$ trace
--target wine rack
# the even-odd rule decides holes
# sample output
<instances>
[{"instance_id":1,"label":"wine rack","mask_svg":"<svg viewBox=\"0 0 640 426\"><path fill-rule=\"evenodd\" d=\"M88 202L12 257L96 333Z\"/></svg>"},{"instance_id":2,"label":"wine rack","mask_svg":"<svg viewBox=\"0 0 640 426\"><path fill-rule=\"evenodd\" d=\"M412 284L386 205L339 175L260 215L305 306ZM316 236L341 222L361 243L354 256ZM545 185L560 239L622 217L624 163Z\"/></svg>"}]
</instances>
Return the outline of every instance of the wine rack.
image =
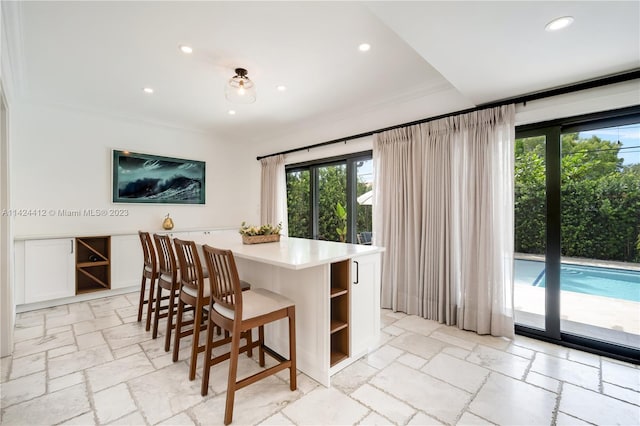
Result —
<instances>
[{"instance_id":1,"label":"wine rack","mask_svg":"<svg viewBox=\"0 0 640 426\"><path fill-rule=\"evenodd\" d=\"M76 238L76 294L80 294L97 291L110 289L110 236L102 236L100 237L80 237Z\"/></svg>"}]
</instances>

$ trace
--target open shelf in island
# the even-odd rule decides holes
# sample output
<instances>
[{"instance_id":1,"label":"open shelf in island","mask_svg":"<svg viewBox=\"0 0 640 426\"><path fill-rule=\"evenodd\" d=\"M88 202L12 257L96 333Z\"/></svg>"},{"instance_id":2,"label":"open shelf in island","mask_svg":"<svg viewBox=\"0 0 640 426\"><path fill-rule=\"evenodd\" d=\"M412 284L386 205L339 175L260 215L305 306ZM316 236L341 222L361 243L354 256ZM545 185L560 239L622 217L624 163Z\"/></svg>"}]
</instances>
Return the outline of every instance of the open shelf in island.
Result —
<instances>
[{"instance_id":1,"label":"open shelf in island","mask_svg":"<svg viewBox=\"0 0 640 426\"><path fill-rule=\"evenodd\" d=\"M331 264L330 314L330 366L333 366L344 359L348 358L350 353L349 342L349 283L350 272L349 268L350 262L347 260L339 262L335 262Z\"/></svg>"},{"instance_id":2,"label":"open shelf in island","mask_svg":"<svg viewBox=\"0 0 640 426\"><path fill-rule=\"evenodd\" d=\"M76 237L76 294L80 294L110 289L110 236L103 236L99 237Z\"/></svg>"}]
</instances>

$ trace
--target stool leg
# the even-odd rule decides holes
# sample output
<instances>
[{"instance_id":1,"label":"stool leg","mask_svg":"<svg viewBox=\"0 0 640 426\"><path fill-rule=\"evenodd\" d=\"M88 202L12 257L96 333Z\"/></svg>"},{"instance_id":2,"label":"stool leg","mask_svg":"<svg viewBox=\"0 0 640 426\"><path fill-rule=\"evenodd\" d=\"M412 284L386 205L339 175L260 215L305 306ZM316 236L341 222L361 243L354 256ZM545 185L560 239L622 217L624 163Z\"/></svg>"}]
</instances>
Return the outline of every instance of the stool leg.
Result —
<instances>
[{"instance_id":1,"label":"stool leg","mask_svg":"<svg viewBox=\"0 0 640 426\"><path fill-rule=\"evenodd\" d=\"M180 338L182 323L184 307L184 302L178 296L178 307L176 317L176 326L174 342L173 357L173 362L178 362L178 355L180 343Z\"/></svg>"},{"instance_id":2,"label":"stool leg","mask_svg":"<svg viewBox=\"0 0 640 426\"><path fill-rule=\"evenodd\" d=\"M144 307L146 284L146 278L143 271L142 279L141 282L141 286L139 303L138 316L137 321L141 323L142 317L143 307Z\"/></svg>"},{"instance_id":3,"label":"stool leg","mask_svg":"<svg viewBox=\"0 0 640 426\"><path fill-rule=\"evenodd\" d=\"M238 330L233 332L230 353L229 373L225 409L224 424L227 425L231 423L233 415L233 409L236 387L237 367L239 350L240 332Z\"/></svg>"},{"instance_id":4,"label":"stool leg","mask_svg":"<svg viewBox=\"0 0 640 426\"><path fill-rule=\"evenodd\" d=\"M252 330L250 329L243 333L246 340L246 343L248 347L247 352L247 357L251 358L253 355L253 351L252 342L253 344L252 335Z\"/></svg>"},{"instance_id":5,"label":"stool leg","mask_svg":"<svg viewBox=\"0 0 640 426\"><path fill-rule=\"evenodd\" d=\"M175 306L175 299L176 295L174 290L171 290L171 294L169 300L168 314L167 321L167 327L165 339L165 352L168 352L170 349L170 342L173 325L173 317L175 313L174 311L176 307Z\"/></svg>"},{"instance_id":6,"label":"stool leg","mask_svg":"<svg viewBox=\"0 0 640 426\"><path fill-rule=\"evenodd\" d=\"M155 288L155 279L153 276L151 279L150 277L149 292L149 297L147 305L147 309L146 326L144 330L149 331L151 327L151 318L152 312L154 309L154 295L153 295Z\"/></svg>"},{"instance_id":7,"label":"stool leg","mask_svg":"<svg viewBox=\"0 0 640 426\"><path fill-rule=\"evenodd\" d=\"M258 327L259 335L259 344L258 348L259 352L259 365L262 367L266 366L265 365L264 344L264 326L262 325Z\"/></svg>"},{"instance_id":8,"label":"stool leg","mask_svg":"<svg viewBox=\"0 0 640 426\"><path fill-rule=\"evenodd\" d=\"M156 301L155 303L154 314L153 325L152 338L156 340L158 333L158 328L160 312L160 308L162 296L162 287L159 285L157 285Z\"/></svg>"},{"instance_id":9,"label":"stool leg","mask_svg":"<svg viewBox=\"0 0 640 426\"><path fill-rule=\"evenodd\" d=\"M197 363L197 358L199 346L199 336L202 320L202 307L196 306L193 326L191 359L190 363L189 380L194 380L195 378Z\"/></svg>"},{"instance_id":10,"label":"stool leg","mask_svg":"<svg viewBox=\"0 0 640 426\"><path fill-rule=\"evenodd\" d=\"M296 355L296 346L295 323L295 306L288 307L289 329L289 348L291 364L290 369L290 388L292 391L297 389L297 378Z\"/></svg>"},{"instance_id":11,"label":"stool leg","mask_svg":"<svg viewBox=\"0 0 640 426\"><path fill-rule=\"evenodd\" d=\"M205 397L208 393L208 386L211 366L210 362L211 358L213 344L215 324L210 320L208 320L207 329L206 346L204 359L203 374L201 385L201 395Z\"/></svg>"}]
</instances>

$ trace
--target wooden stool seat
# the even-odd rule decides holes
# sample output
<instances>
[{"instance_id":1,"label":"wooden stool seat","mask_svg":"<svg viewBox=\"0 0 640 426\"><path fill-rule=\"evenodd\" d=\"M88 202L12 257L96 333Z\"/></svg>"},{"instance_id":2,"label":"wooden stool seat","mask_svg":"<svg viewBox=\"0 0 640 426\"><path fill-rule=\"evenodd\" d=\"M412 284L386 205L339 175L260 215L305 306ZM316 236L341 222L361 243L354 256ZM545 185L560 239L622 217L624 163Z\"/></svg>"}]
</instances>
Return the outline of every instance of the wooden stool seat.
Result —
<instances>
[{"instance_id":1,"label":"wooden stool seat","mask_svg":"<svg viewBox=\"0 0 640 426\"><path fill-rule=\"evenodd\" d=\"M294 305L293 301L277 293L264 289L260 288L242 292L243 301L242 320L245 321L271 313L271 312L286 308ZM233 320L236 312L219 304L213 303L213 309L225 317Z\"/></svg>"},{"instance_id":2,"label":"wooden stool seat","mask_svg":"<svg viewBox=\"0 0 640 426\"><path fill-rule=\"evenodd\" d=\"M208 299L210 296L209 280L207 279L203 279L203 285L204 285L202 293L202 297ZM185 293L193 297L198 297L198 290L189 287L185 287L181 290Z\"/></svg>"}]
</instances>

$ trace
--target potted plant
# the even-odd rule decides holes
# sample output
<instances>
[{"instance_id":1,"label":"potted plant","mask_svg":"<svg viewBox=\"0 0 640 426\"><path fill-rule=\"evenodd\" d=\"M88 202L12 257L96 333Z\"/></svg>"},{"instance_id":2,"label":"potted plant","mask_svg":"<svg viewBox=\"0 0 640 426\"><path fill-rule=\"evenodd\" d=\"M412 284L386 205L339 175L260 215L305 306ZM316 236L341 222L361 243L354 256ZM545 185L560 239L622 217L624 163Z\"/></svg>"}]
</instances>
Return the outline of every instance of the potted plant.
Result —
<instances>
[{"instance_id":1,"label":"potted plant","mask_svg":"<svg viewBox=\"0 0 640 426\"><path fill-rule=\"evenodd\" d=\"M244 244L252 244L272 242L276 242L280 240L280 232L282 229L282 223L280 223L276 226L269 224L262 225L260 226L248 225L243 221L239 230Z\"/></svg>"}]
</instances>

